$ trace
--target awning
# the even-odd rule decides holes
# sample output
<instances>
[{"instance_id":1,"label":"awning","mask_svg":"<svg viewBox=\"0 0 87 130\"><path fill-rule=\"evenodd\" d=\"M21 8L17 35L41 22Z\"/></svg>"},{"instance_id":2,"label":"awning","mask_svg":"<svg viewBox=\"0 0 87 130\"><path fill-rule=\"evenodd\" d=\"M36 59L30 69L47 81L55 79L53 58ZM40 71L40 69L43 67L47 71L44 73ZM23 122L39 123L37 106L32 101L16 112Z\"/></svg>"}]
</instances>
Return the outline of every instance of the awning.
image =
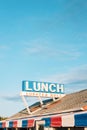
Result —
<instances>
[{"instance_id":1,"label":"awning","mask_svg":"<svg viewBox=\"0 0 87 130\"><path fill-rule=\"evenodd\" d=\"M34 119L30 119L32 120L28 120L27 128L28 127L31 128L29 127L34 127Z\"/></svg>"},{"instance_id":2,"label":"awning","mask_svg":"<svg viewBox=\"0 0 87 130\"><path fill-rule=\"evenodd\" d=\"M82 113L84 114L76 114L75 117L75 126L79 127L77 126L82 127L83 127L87 126L87 113Z\"/></svg>"},{"instance_id":3,"label":"awning","mask_svg":"<svg viewBox=\"0 0 87 130\"><path fill-rule=\"evenodd\" d=\"M13 126L13 121L9 121L9 128L12 128Z\"/></svg>"},{"instance_id":4,"label":"awning","mask_svg":"<svg viewBox=\"0 0 87 130\"><path fill-rule=\"evenodd\" d=\"M50 126L53 127L61 127L62 125L62 119L59 115L58 117L51 117L51 122Z\"/></svg>"},{"instance_id":5,"label":"awning","mask_svg":"<svg viewBox=\"0 0 87 130\"><path fill-rule=\"evenodd\" d=\"M30 127L28 128L33 127L34 127L34 121L35 123L34 119L30 119L26 120L22 120L22 127Z\"/></svg>"},{"instance_id":6,"label":"awning","mask_svg":"<svg viewBox=\"0 0 87 130\"><path fill-rule=\"evenodd\" d=\"M17 126L17 121L10 121L9 124L9 128L16 128ZM3 128L6 127L6 122L4 122L3 127Z\"/></svg>"},{"instance_id":7,"label":"awning","mask_svg":"<svg viewBox=\"0 0 87 130\"><path fill-rule=\"evenodd\" d=\"M17 128L17 121L13 121L13 128Z\"/></svg>"},{"instance_id":8,"label":"awning","mask_svg":"<svg viewBox=\"0 0 87 130\"><path fill-rule=\"evenodd\" d=\"M6 128L6 122L3 122L2 124L2 128Z\"/></svg>"},{"instance_id":9,"label":"awning","mask_svg":"<svg viewBox=\"0 0 87 130\"><path fill-rule=\"evenodd\" d=\"M2 128L2 122L0 122L0 128Z\"/></svg>"},{"instance_id":10,"label":"awning","mask_svg":"<svg viewBox=\"0 0 87 130\"><path fill-rule=\"evenodd\" d=\"M23 129L25 127L27 127L28 121L29 120L22 120L22 125Z\"/></svg>"},{"instance_id":11,"label":"awning","mask_svg":"<svg viewBox=\"0 0 87 130\"><path fill-rule=\"evenodd\" d=\"M49 127L51 122L51 119L49 118L43 118L42 120L46 121L45 122L44 126L47 127Z\"/></svg>"},{"instance_id":12,"label":"awning","mask_svg":"<svg viewBox=\"0 0 87 130\"><path fill-rule=\"evenodd\" d=\"M6 126L8 129L9 125L9 121L6 121Z\"/></svg>"},{"instance_id":13,"label":"awning","mask_svg":"<svg viewBox=\"0 0 87 130\"><path fill-rule=\"evenodd\" d=\"M69 114L67 115L63 115L62 118L62 126L65 127L73 127L74 125L74 114Z\"/></svg>"},{"instance_id":14,"label":"awning","mask_svg":"<svg viewBox=\"0 0 87 130\"><path fill-rule=\"evenodd\" d=\"M20 128L22 127L22 120L17 120L17 127Z\"/></svg>"},{"instance_id":15,"label":"awning","mask_svg":"<svg viewBox=\"0 0 87 130\"><path fill-rule=\"evenodd\" d=\"M18 119L12 120L6 120L0 121L0 128L30 128L34 127L36 121L36 124L39 120L40 121L39 123L43 125L45 126L43 127L75 127L73 126L78 127L87 127L87 110L86 112L70 113L65 113L60 115L56 115L52 116L54 115L47 117L49 116L44 116L43 118L39 117L41 118L28 118L20 119L16 120Z\"/></svg>"}]
</instances>

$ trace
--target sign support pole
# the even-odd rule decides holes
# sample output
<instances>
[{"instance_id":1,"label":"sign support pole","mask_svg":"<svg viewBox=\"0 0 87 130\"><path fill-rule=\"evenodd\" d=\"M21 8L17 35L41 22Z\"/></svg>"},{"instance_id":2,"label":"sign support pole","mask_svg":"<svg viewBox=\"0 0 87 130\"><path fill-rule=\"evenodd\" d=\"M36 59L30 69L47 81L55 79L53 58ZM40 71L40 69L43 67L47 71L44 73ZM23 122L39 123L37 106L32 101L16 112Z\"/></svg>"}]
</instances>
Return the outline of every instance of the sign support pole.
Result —
<instances>
[{"instance_id":1,"label":"sign support pole","mask_svg":"<svg viewBox=\"0 0 87 130\"><path fill-rule=\"evenodd\" d=\"M27 108L28 114L32 114L31 113L26 100L24 96L25 95L21 95L23 101L26 108Z\"/></svg>"},{"instance_id":2,"label":"sign support pole","mask_svg":"<svg viewBox=\"0 0 87 130\"><path fill-rule=\"evenodd\" d=\"M41 95L38 96L42 107L43 103L43 102L40 96Z\"/></svg>"},{"instance_id":3,"label":"sign support pole","mask_svg":"<svg viewBox=\"0 0 87 130\"><path fill-rule=\"evenodd\" d=\"M53 101L55 101L56 100L54 96L53 97Z\"/></svg>"}]
</instances>

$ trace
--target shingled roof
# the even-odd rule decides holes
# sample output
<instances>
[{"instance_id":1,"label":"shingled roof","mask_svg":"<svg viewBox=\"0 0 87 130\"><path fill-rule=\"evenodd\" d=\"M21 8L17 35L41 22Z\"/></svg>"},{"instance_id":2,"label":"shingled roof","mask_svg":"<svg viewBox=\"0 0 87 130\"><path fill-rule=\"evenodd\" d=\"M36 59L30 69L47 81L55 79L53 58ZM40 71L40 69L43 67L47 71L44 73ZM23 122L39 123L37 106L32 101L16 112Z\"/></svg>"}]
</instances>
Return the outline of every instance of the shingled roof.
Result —
<instances>
[{"instance_id":1,"label":"shingled roof","mask_svg":"<svg viewBox=\"0 0 87 130\"><path fill-rule=\"evenodd\" d=\"M76 110L74 111L78 110L82 110L83 107L87 106L87 89L85 90L84 90L77 92L65 95L63 98L59 99L58 99L55 101L51 100L53 99L45 100L43 102L43 106L40 105L40 102L37 102L31 106L29 106L31 113L30 115L28 114L27 109L25 109L10 117L7 119L12 119L23 118L27 117L43 115L55 113L60 113L68 111L72 111Z\"/></svg>"}]
</instances>

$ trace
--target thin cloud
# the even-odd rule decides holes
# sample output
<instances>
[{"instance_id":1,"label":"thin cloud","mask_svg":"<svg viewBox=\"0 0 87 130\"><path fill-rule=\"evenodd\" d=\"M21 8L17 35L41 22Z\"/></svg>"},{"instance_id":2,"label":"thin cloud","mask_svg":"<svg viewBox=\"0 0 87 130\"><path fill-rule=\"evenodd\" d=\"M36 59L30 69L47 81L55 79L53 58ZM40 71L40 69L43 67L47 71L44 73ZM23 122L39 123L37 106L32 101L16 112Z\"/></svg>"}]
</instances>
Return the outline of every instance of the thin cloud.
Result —
<instances>
[{"instance_id":1,"label":"thin cloud","mask_svg":"<svg viewBox=\"0 0 87 130\"><path fill-rule=\"evenodd\" d=\"M87 65L84 65L80 66L76 68L71 69L71 70L66 73L53 75L54 76L50 76L47 78L46 76L46 81L57 82L58 83L65 84L66 89L67 93L69 91L70 92L71 90L71 92L84 89L87 89Z\"/></svg>"},{"instance_id":2,"label":"thin cloud","mask_svg":"<svg viewBox=\"0 0 87 130\"><path fill-rule=\"evenodd\" d=\"M48 57L54 57L61 60L62 58L62 60L66 60L69 59L70 60L79 58L81 56L81 52L79 52L79 50L75 48L74 50L74 45L71 49L71 47L67 45L63 47L59 44L57 47L53 46L46 42L41 40L42 41L37 40L36 41L32 41L32 42L31 46L30 44L25 46L24 52L28 55L31 56L39 56L40 57L41 56L50 58Z\"/></svg>"},{"instance_id":3,"label":"thin cloud","mask_svg":"<svg viewBox=\"0 0 87 130\"><path fill-rule=\"evenodd\" d=\"M9 95L5 96L1 96L2 99L9 101L16 102L20 102L21 101L21 97L19 95L11 96L7 96Z\"/></svg>"},{"instance_id":4,"label":"thin cloud","mask_svg":"<svg viewBox=\"0 0 87 130\"><path fill-rule=\"evenodd\" d=\"M71 70L67 75L67 78L69 78L65 80L67 84L68 83L70 84L74 83L72 84L76 83L74 84L79 83L86 83L87 81L87 65L83 65L81 66L80 66L77 68Z\"/></svg>"}]
</instances>

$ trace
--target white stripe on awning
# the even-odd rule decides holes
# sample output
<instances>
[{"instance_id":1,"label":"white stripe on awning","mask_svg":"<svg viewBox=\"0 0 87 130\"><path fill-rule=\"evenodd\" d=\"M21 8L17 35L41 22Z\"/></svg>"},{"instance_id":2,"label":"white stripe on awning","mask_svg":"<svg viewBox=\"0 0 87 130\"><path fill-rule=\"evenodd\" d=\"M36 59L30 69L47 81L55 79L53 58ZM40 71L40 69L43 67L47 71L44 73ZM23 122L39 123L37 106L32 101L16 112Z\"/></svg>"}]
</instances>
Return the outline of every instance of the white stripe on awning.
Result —
<instances>
[{"instance_id":1,"label":"white stripe on awning","mask_svg":"<svg viewBox=\"0 0 87 130\"><path fill-rule=\"evenodd\" d=\"M6 121L6 128L9 127L9 121Z\"/></svg>"},{"instance_id":2,"label":"white stripe on awning","mask_svg":"<svg viewBox=\"0 0 87 130\"><path fill-rule=\"evenodd\" d=\"M73 127L74 125L74 114L70 114L68 115L69 114L62 116L62 126L65 127L69 127L69 126Z\"/></svg>"},{"instance_id":3,"label":"white stripe on awning","mask_svg":"<svg viewBox=\"0 0 87 130\"><path fill-rule=\"evenodd\" d=\"M17 126L18 127L20 127L18 128L22 127L22 120L18 120L17 123L18 121Z\"/></svg>"}]
</instances>

